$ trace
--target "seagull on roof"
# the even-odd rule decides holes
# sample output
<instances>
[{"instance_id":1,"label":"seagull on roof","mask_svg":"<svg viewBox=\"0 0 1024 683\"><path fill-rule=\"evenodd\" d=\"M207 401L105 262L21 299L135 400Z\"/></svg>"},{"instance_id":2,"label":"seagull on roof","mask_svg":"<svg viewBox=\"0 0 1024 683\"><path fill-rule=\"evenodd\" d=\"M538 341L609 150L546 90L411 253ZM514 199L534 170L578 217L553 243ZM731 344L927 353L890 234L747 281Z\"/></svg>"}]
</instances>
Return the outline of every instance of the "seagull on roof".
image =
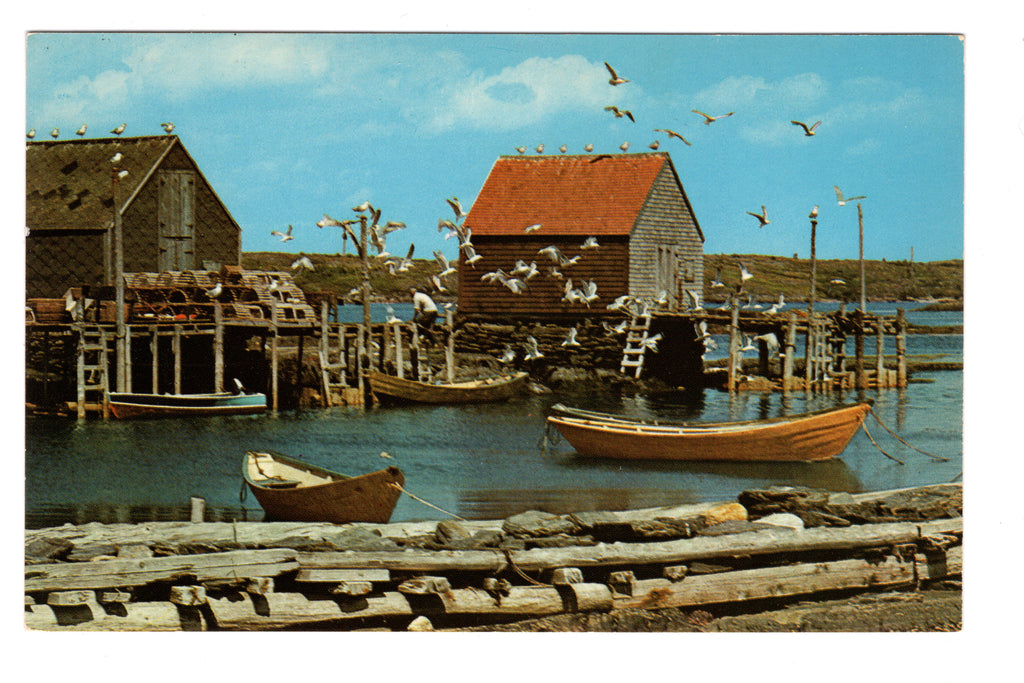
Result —
<instances>
[{"instance_id":1,"label":"seagull on roof","mask_svg":"<svg viewBox=\"0 0 1024 683\"><path fill-rule=\"evenodd\" d=\"M712 288L724 287L724 284L721 280L720 273L720 268L716 268L715 275L710 284Z\"/></svg>"},{"instance_id":2,"label":"seagull on roof","mask_svg":"<svg viewBox=\"0 0 1024 683\"><path fill-rule=\"evenodd\" d=\"M283 233L277 230L273 230L269 233L280 238L282 242L286 242L294 239L292 234L293 230L293 226L289 224L287 231Z\"/></svg>"},{"instance_id":3,"label":"seagull on roof","mask_svg":"<svg viewBox=\"0 0 1024 683\"><path fill-rule=\"evenodd\" d=\"M543 143L539 143L535 149L535 150L538 154L542 154L544 150L545 147Z\"/></svg>"},{"instance_id":4,"label":"seagull on roof","mask_svg":"<svg viewBox=\"0 0 1024 683\"><path fill-rule=\"evenodd\" d=\"M315 270L314 264L312 262L308 257L304 255L300 255L300 257L293 261L291 265L292 270L295 270L301 267L311 271Z\"/></svg>"},{"instance_id":5,"label":"seagull on roof","mask_svg":"<svg viewBox=\"0 0 1024 683\"><path fill-rule=\"evenodd\" d=\"M619 147L622 152L625 153L627 152L630 146L630 144L628 141L624 141Z\"/></svg>"},{"instance_id":6,"label":"seagull on roof","mask_svg":"<svg viewBox=\"0 0 1024 683\"><path fill-rule=\"evenodd\" d=\"M33 128L34 129L30 129L27 133L27 137L28 139L32 139L34 138L36 134L36 130Z\"/></svg>"},{"instance_id":7,"label":"seagull on roof","mask_svg":"<svg viewBox=\"0 0 1024 683\"><path fill-rule=\"evenodd\" d=\"M674 137L679 139L683 142L688 146L692 146L692 144L686 140L683 136L676 132L672 130L668 129L654 129L654 132L662 132L666 134L671 138Z\"/></svg>"},{"instance_id":8,"label":"seagull on roof","mask_svg":"<svg viewBox=\"0 0 1024 683\"><path fill-rule=\"evenodd\" d=\"M55 139L59 137L59 129L60 128L56 127L50 132L51 137Z\"/></svg>"},{"instance_id":9,"label":"seagull on roof","mask_svg":"<svg viewBox=\"0 0 1024 683\"><path fill-rule=\"evenodd\" d=\"M80 136L84 136L86 132L87 128L87 124L83 124L77 129L76 134Z\"/></svg>"},{"instance_id":10,"label":"seagull on roof","mask_svg":"<svg viewBox=\"0 0 1024 683\"><path fill-rule=\"evenodd\" d=\"M575 326L569 330L565 339L561 342L561 346L565 347L568 346L572 346L577 347L582 345L577 341L578 330Z\"/></svg>"},{"instance_id":11,"label":"seagull on roof","mask_svg":"<svg viewBox=\"0 0 1024 683\"><path fill-rule=\"evenodd\" d=\"M741 279L741 283L753 277L753 273L746 268L742 262L739 262L740 271Z\"/></svg>"},{"instance_id":12,"label":"seagull on roof","mask_svg":"<svg viewBox=\"0 0 1024 683\"><path fill-rule=\"evenodd\" d=\"M584 151L589 153L593 151L594 147L592 143L588 143L588 144L584 146Z\"/></svg>"},{"instance_id":13,"label":"seagull on roof","mask_svg":"<svg viewBox=\"0 0 1024 683\"><path fill-rule=\"evenodd\" d=\"M521 155L525 154L526 150L526 146L520 146L515 148L516 151Z\"/></svg>"},{"instance_id":14,"label":"seagull on roof","mask_svg":"<svg viewBox=\"0 0 1024 683\"><path fill-rule=\"evenodd\" d=\"M765 205L761 205L762 210L760 214L749 211L747 211L748 214L758 219L759 221L759 227L763 227L771 222L767 217Z\"/></svg>"},{"instance_id":15,"label":"seagull on roof","mask_svg":"<svg viewBox=\"0 0 1024 683\"><path fill-rule=\"evenodd\" d=\"M604 107L604 111L612 111L617 119L618 118L626 117L635 123L635 118L630 110L621 110L617 107L613 105Z\"/></svg>"},{"instance_id":16,"label":"seagull on roof","mask_svg":"<svg viewBox=\"0 0 1024 683\"><path fill-rule=\"evenodd\" d=\"M528 234L534 232L538 230L542 227L542 223L538 223L528 226L523 231Z\"/></svg>"},{"instance_id":17,"label":"seagull on roof","mask_svg":"<svg viewBox=\"0 0 1024 683\"><path fill-rule=\"evenodd\" d=\"M810 126L800 121L795 120L791 120L792 124L800 126L804 131L805 136L814 136L817 128L822 122L820 120L816 122Z\"/></svg>"},{"instance_id":18,"label":"seagull on roof","mask_svg":"<svg viewBox=\"0 0 1024 683\"><path fill-rule=\"evenodd\" d=\"M605 61L604 64L610 75L609 84L616 86L625 83L629 82L629 80L620 77L609 63Z\"/></svg>"},{"instance_id":19,"label":"seagull on roof","mask_svg":"<svg viewBox=\"0 0 1024 683\"><path fill-rule=\"evenodd\" d=\"M126 128L127 123L123 123L111 130L110 133L120 136Z\"/></svg>"},{"instance_id":20,"label":"seagull on roof","mask_svg":"<svg viewBox=\"0 0 1024 683\"><path fill-rule=\"evenodd\" d=\"M162 128L166 134L171 134L175 128L175 124L171 122L166 122L160 124Z\"/></svg>"},{"instance_id":21,"label":"seagull on roof","mask_svg":"<svg viewBox=\"0 0 1024 683\"><path fill-rule=\"evenodd\" d=\"M705 119L704 124L709 125L719 119L725 118L733 115L735 112L730 112L726 114L717 116L712 116L698 110L694 109L691 111L700 115Z\"/></svg>"},{"instance_id":22,"label":"seagull on roof","mask_svg":"<svg viewBox=\"0 0 1024 683\"><path fill-rule=\"evenodd\" d=\"M837 200L839 206L844 206L848 202L856 201L857 200L866 199L866 196L857 196L853 197L845 198L842 192L838 186L834 185L833 187L836 194Z\"/></svg>"},{"instance_id":23,"label":"seagull on roof","mask_svg":"<svg viewBox=\"0 0 1024 683\"><path fill-rule=\"evenodd\" d=\"M560 153L565 154L567 151L567 145L563 144L559 148Z\"/></svg>"},{"instance_id":24,"label":"seagull on roof","mask_svg":"<svg viewBox=\"0 0 1024 683\"><path fill-rule=\"evenodd\" d=\"M651 143L648 144L649 148L653 150L657 150L660 146L660 141L656 140Z\"/></svg>"}]
</instances>

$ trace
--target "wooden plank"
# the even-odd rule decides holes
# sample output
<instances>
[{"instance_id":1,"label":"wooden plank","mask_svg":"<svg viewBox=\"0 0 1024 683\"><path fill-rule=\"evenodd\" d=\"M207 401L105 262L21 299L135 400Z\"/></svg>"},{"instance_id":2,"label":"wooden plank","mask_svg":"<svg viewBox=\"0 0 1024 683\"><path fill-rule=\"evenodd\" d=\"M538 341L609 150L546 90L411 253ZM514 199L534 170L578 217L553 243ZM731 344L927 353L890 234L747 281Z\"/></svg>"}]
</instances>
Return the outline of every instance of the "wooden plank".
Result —
<instances>
[{"instance_id":1,"label":"wooden plank","mask_svg":"<svg viewBox=\"0 0 1024 683\"><path fill-rule=\"evenodd\" d=\"M341 569L337 568L302 568L297 572L294 580L301 583L306 582L334 583L350 581L391 582L391 573L388 569L376 568Z\"/></svg>"},{"instance_id":2,"label":"wooden plank","mask_svg":"<svg viewBox=\"0 0 1024 683\"><path fill-rule=\"evenodd\" d=\"M201 586L171 586L169 593L169 599L172 604L188 607L193 607L205 604L207 601L206 589Z\"/></svg>"},{"instance_id":3,"label":"wooden plank","mask_svg":"<svg viewBox=\"0 0 1024 683\"><path fill-rule=\"evenodd\" d=\"M341 581L329 591L333 595L339 595L352 597L365 595L371 593L373 589L373 583L366 581Z\"/></svg>"},{"instance_id":4,"label":"wooden plank","mask_svg":"<svg viewBox=\"0 0 1024 683\"><path fill-rule=\"evenodd\" d=\"M232 551L219 553L91 562L30 565L25 567L25 591L117 588L139 586L158 581L194 575L197 581L227 578L274 576L296 569L298 565L295 551L287 549Z\"/></svg>"},{"instance_id":5,"label":"wooden plank","mask_svg":"<svg viewBox=\"0 0 1024 683\"><path fill-rule=\"evenodd\" d=\"M963 545L950 547L945 553L925 554L919 554L915 555L917 579L922 580L935 580L962 576L963 570Z\"/></svg>"},{"instance_id":6,"label":"wooden plank","mask_svg":"<svg viewBox=\"0 0 1024 683\"><path fill-rule=\"evenodd\" d=\"M51 606L58 606L60 607L86 604L95 600L95 595L93 591L87 590L68 590L52 592L47 596L47 604Z\"/></svg>"},{"instance_id":7,"label":"wooden plank","mask_svg":"<svg viewBox=\"0 0 1024 683\"><path fill-rule=\"evenodd\" d=\"M469 571L500 572L506 568L507 564L502 554L491 551L439 551L405 550L401 552L346 551L336 552L297 553L296 557L300 571L318 569L386 569L394 571L433 572L456 571Z\"/></svg>"},{"instance_id":8,"label":"wooden plank","mask_svg":"<svg viewBox=\"0 0 1024 683\"><path fill-rule=\"evenodd\" d=\"M915 563L900 561L890 555L882 563L858 559L754 569L687 577L678 583L667 579L653 579L637 581L631 595L614 594L614 609L656 609L742 602L761 599L805 595L826 591L888 587L911 586L915 584Z\"/></svg>"},{"instance_id":9,"label":"wooden plank","mask_svg":"<svg viewBox=\"0 0 1024 683\"><path fill-rule=\"evenodd\" d=\"M117 610L108 612L97 604L90 604L75 608L55 608L45 605L37 605L26 611L24 621L26 629L44 631L149 632L197 631L210 630L210 626L200 609L180 610L175 604L165 601L161 602L126 603L119 605ZM68 609L76 610L74 614L66 613Z\"/></svg>"}]
</instances>

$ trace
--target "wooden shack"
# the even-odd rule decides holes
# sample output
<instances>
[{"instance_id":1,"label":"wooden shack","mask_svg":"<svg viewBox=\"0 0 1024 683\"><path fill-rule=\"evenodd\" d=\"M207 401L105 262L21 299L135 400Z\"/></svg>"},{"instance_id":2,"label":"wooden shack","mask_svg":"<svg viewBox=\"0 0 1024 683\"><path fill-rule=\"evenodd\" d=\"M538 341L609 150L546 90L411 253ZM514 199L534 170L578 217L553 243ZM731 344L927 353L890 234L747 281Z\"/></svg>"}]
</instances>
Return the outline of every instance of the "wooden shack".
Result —
<instances>
[{"instance_id":1,"label":"wooden shack","mask_svg":"<svg viewBox=\"0 0 1024 683\"><path fill-rule=\"evenodd\" d=\"M652 301L663 291L668 295L668 311L687 308L687 289L701 295L703 286L703 246L704 236L668 153L606 155L502 156L496 161L463 224L471 230L472 244L482 259L471 265L460 259L458 309L461 315L487 317L528 318L590 316L608 313L607 305L623 294ZM518 294L500 282L481 280L482 275L499 269L509 274L520 260L527 264L535 263L539 272L525 281L526 290ZM565 300L568 280L575 289L593 281L598 298L585 303ZM564 261L557 263L540 251L552 245L558 249ZM583 248L589 237L598 246Z\"/></svg>"},{"instance_id":2,"label":"wooden shack","mask_svg":"<svg viewBox=\"0 0 1024 683\"><path fill-rule=\"evenodd\" d=\"M121 212L125 272L153 272L216 269L224 265L241 265L241 230L176 135L27 142L26 152L26 298L59 298L70 288L114 283L113 232L116 210Z\"/></svg>"}]
</instances>

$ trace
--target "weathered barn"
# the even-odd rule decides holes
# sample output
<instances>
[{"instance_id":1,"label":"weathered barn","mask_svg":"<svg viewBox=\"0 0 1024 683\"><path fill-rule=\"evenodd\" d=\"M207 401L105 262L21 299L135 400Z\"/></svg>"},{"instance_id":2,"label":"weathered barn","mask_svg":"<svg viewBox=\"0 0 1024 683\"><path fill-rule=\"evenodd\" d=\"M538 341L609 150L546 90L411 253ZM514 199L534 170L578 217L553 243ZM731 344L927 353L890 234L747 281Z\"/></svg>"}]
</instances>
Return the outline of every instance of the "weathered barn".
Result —
<instances>
[{"instance_id":1,"label":"weathered barn","mask_svg":"<svg viewBox=\"0 0 1024 683\"><path fill-rule=\"evenodd\" d=\"M176 135L28 142L26 153L26 298L50 298L62 296L71 287L113 284L114 274L115 177L120 169L128 173L117 181L118 209L122 216L124 272L176 271L241 264L241 230ZM119 153L121 157L116 163L111 160Z\"/></svg>"},{"instance_id":2,"label":"weathered barn","mask_svg":"<svg viewBox=\"0 0 1024 683\"><path fill-rule=\"evenodd\" d=\"M502 156L496 162L463 224L472 230L472 242L481 259L472 266L460 259L458 312L465 316L529 318L605 314L607 305L622 294L653 301L662 290L668 295L670 311L688 307L686 289L701 294L703 286L703 235L674 166L666 153L606 155ZM540 272L527 281L527 291L517 294L499 282L482 281L481 275L500 269L509 274L518 260L536 264ZM564 301L565 283L571 279L575 288L586 282L596 283L598 298L588 305ZM554 245L566 260L579 257L575 263L558 266L561 277L550 275L548 268L557 265L539 250ZM597 248L583 249L586 238L596 238ZM538 224L542 227L528 233L525 228Z\"/></svg>"}]
</instances>

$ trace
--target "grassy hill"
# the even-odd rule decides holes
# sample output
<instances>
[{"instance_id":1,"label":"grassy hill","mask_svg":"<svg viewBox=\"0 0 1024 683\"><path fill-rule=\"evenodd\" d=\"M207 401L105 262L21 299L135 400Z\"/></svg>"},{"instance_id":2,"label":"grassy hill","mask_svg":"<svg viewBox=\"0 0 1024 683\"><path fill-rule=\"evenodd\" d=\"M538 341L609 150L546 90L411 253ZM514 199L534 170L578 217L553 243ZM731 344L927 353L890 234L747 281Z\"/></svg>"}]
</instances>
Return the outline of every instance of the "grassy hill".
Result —
<instances>
[{"instance_id":1,"label":"grassy hill","mask_svg":"<svg viewBox=\"0 0 1024 683\"><path fill-rule=\"evenodd\" d=\"M744 290L763 300L776 299L781 292L789 302L806 300L809 293L810 261L779 256L717 254L705 256L705 294L710 301L720 301L739 281L739 261L755 275L744 284ZM891 261L865 261L867 299L872 300L948 299L963 300L963 260L927 262ZM340 297L361 284L362 273L359 261L354 255L308 254L315 266L314 272L302 269L293 272L295 282L306 291L334 292ZM859 262L854 259L842 260L818 260L816 270L816 296L818 300L858 301L860 296ZM412 268L406 273L391 275L381 262L373 262L370 275L371 286L377 299L391 301L408 300L408 288L413 285L429 287L429 277L439 270L433 259L414 259ZM268 252L250 252L242 254L244 268L274 271L290 271L295 254ZM434 295L438 301L455 300L458 288L457 277L445 279L450 292ZM710 282L719 268L726 288L711 289ZM844 284L831 283L835 279L842 279Z\"/></svg>"}]
</instances>

